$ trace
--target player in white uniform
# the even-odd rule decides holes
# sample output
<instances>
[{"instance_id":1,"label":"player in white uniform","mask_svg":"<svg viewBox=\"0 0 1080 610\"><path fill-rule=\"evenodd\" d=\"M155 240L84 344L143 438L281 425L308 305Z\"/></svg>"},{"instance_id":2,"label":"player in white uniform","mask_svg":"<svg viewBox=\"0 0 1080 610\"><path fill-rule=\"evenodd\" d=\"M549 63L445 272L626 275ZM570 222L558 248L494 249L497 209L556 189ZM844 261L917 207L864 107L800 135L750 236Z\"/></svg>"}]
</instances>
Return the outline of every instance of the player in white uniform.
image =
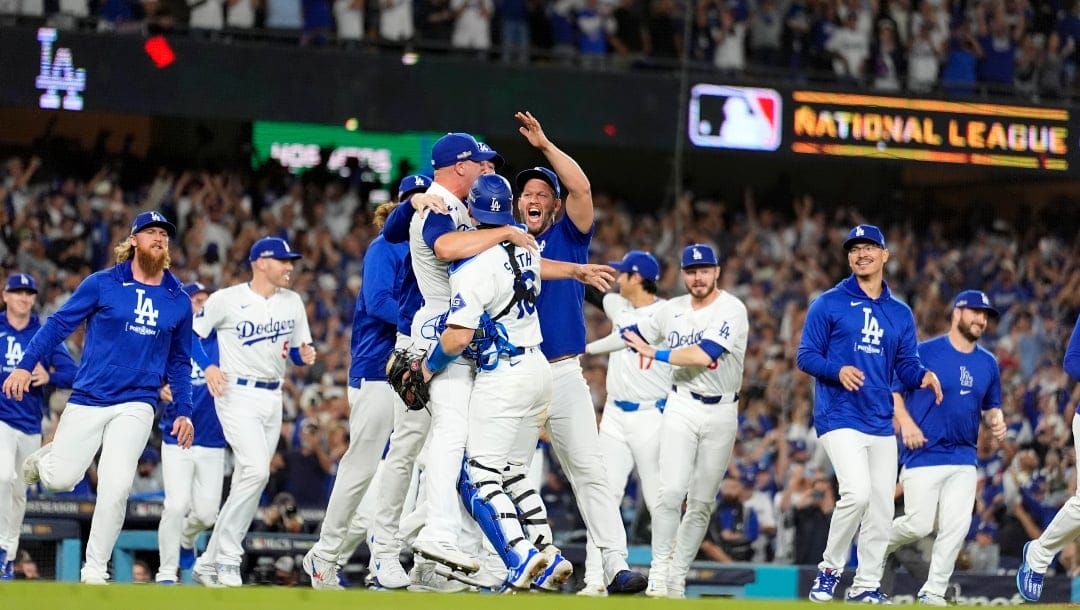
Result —
<instances>
[{"instance_id":1,"label":"player in white uniform","mask_svg":"<svg viewBox=\"0 0 1080 610\"><path fill-rule=\"evenodd\" d=\"M239 570L243 552L242 543L257 509L259 497L269 478L269 465L281 433L282 413L281 387L288 358L298 365L314 363L316 358L304 305L299 294L288 289L294 260L300 258L282 238L266 237L254 242L249 254L252 270L252 280L220 290L211 295L193 325L195 332L204 338L216 329L220 353L220 370L207 373L207 383L213 386L227 382L227 389L216 401L217 413L234 456L235 466L229 496L219 512L216 526L207 548L196 563L193 578L202 585L237 587L243 585Z\"/></svg>"},{"instance_id":2,"label":"player in white uniform","mask_svg":"<svg viewBox=\"0 0 1080 610\"><path fill-rule=\"evenodd\" d=\"M587 344L586 354L609 353L606 382L607 398L599 428L599 444L604 457L610 491L617 502L621 502L630 472L636 467L642 495L650 514L655 510L659 488L659 445L662 413L671 385L671 366L627 349L620 330L635 325L661 309L666 301L656 296L660 270L659 263L651 253L634 250L627 253L622 261L608 263L618 271L619 293L603 296L603 309L615 327L610 335ZM607 596L600 552L589 538L587 545L585 587L579 595Z\"/></svg>"},{"instance_id":3,"label":"player in white uniform","mask_svg":"<svg viewBox=\"0 0 1080 610\"><path fill-rule=\"evenodd\" d=\"M508 463L527 464L532 456L551 396L551 375L549 365L539 349L542 338L534 301L540 290L540 258L536 253L506 243L450 265L450 287L453 295L444 331L425 362L425 376L446 370L482 330L490 343L482 348L468 408L467 474L459 484L462 499L509 571L505 584L516 589L528 589L548 564L548 558L537 550L524 532L517 511L504 486ZM504 177L489 175L478 178L468 197L469 212L481 228L513 225L513 191Z\"/></svg>"},{"instance_id":4,"label":"player in white uniform","mask_svg":"<svg viewBox=\"0 0 1080 610\"><path fill-rule=\"evenodd\" d=\"M737 411L749 325L746 307L737 297L717 287L719 268L715 252L709 245L693 244L683 250L681 264L688 294L670 300L662 310L639 323L639 332L625 331L626 342L642 356L673 364L671 389L662 420L660 447L660 486L658 503L652 517L652 561L646 594L653 597L684 597L686 575L705 535L725 475L738 428ZM648 344L665 340L664 350ZM679 519L684 498L686 502L686 513Z\"/></svg>"}]
</instances>

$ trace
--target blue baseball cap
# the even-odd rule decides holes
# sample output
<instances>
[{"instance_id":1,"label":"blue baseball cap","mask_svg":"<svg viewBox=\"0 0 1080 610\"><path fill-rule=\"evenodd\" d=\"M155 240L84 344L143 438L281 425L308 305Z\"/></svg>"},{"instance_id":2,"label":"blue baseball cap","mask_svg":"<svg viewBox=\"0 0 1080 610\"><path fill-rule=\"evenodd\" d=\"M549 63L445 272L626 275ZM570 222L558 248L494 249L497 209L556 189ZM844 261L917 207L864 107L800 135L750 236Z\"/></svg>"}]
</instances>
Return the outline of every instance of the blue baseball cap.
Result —
<instances>
[{"instance_id":1,"label":"blue baseball cap","mask_svg":"<svg viewBox=\"0 0 1080 610\"><path fill-rule=\"evenodd\" d=\"M843 250L848 251L855 243L868 243L876 245L883 249L886 249L885 238L882 232L877 226L866 224L860 224L849 231L848 237L843 244Z\"/></svg>"},{"instance_id":2,"label":"blue baseball cap","mask_svg":"<svg viewBox=\"0 0 1080 610\"><path fill-rule=\"evenodd\" d=\"M471 187L467 197L467 202L470 214L477 220L484 224L495 225L508 225L514 223L513 208L513 192L507 179L497 174L480 175Z\"/></svg>"},{"instance_id":3,"label":"blue baseball cap","mask_svg":"<svg viewBox=\"0 0 1080 610\"><path fill-rule=\"evenodd\" d=\"M957 295L954 300L953 308L960 308L977 309L986 311L988 316L996 318L999 316L999 312L994 308L988 295L981 291L977 290L964 290Z\"/></svg>"},{"instance_id":4,"label":"blue baseball cap","mask_svg":"<svg viewBox=\"0 0 1080 610\"><path fill-rule=\"evenodd\" d=\"M619 272L632 273L637 273L647 280L658 281L660 276L660 271L659 264L656 258L650 253L638 250L631 250L625 255L621 261L614 261L607 263Z\"/></svg>"},{"instance_id":5,"label":"blue baseball cap","mask_svg":"<svg viewBox=\"0 0 1080 610\"><path fill-rule=\"evenodd\" d=\"M398 202L402 201L412 194L425 191L431 186L432 182L430 177L419 174L406 176L400 181L398 189Z\"/></svg>"},{"instance_id":6,"label":"blue baseball cap","mask_svg":"<svg viewBox=\"0 0 1080 610\"><path fill-rule=\"evenodd\" d=\"M437 140L432 148L431 155L432 168L437 169L462 161L487 161L492 160L499 155L487 145L481 146L472 135L465 133L448 133Z\"/></svg>"},{"instance_id":7,"label":"blue baseball cap","mask_svg":"<svg viewBox=\"0 0 1080 610\"><path fill-rule=\"evenodd\" d=\"M164 228L170 237L175 237L177 231L176 226L167 219L164 215L157 211L147 211L137 215L132 224L130 233L133 235L145 229L156 226Z\"/></svg>"},{"instance_id":8,"label":"blue baseball cap","mask_svg":"<svg viewBox=\"0 0 1080 610\"><path fill-rule=\"evenodd\" d=\"M269 258L280 260L293 260L301 258L301 254L292 251L287 243L284 239L275 237L264 237L254 243L249 252L249 261L253 262L258 259Z\"/></svg>"},{"instance_id":9,"label":"blue baseball cap","mask_svg":"<svg viewBox=\"0 0 1080 610\"><path fill-rule=\"evenodd\" d=\"M712 247L705 244L698 243L692 244L684 248L681 258L681 268L684 269L700 266L718 266L718 262L716 254Z\"/></svg>"},{"instance_id":10,"label":"blue baseball cap","mask_svg":"<svg viewBox=\"0 0 1080 610\"><path fill-rule=\"evenodd\" d=\"M10 276L7 281L4 289L11 292L18 291L27 291L37 293L38 291L37 284L34 278L30 274L22 273L15 273Z\"/></svg>"},{"instance_id":11,"label":"blue baseball cap","mask_svg":"<svg viewBox=\"0 0 1080 610\"><path fill-rule=\"evenodd\" d=\"M489 145L483 142L478 142L478 145L482 152L490 152L495 153L493 157L489 160L494 164L495 170L501 168L505 163L504 158L492 149L491 149Z\"/></svg>"},{"instance_id":12,"label":"blue baseball cap","mask_svg":"<svg viewBox=\"0 0 1080 610\"><path fill-rule=\"evenodd\" d=\"M202 293L210 294L212 291L205 285L199 282L195 282L184 285L182 289L189 297L193 297L197 294Z\"/></svg>"},{"instance_id":13,"label":"blue baseball cap","mask_svg":"<svg viewBox=\"0 0 1080 610\"><path fill-rule=\"evenodd\" d=\"M533 168L527 169L517 174L515 178L515 185L519 193L524 190L524 186L530 179L539 179L549 184L553 188L555 199L561 199L561 186L557 174L552 170L545 167L538 166Z\"/></svg>"}]
</instances>

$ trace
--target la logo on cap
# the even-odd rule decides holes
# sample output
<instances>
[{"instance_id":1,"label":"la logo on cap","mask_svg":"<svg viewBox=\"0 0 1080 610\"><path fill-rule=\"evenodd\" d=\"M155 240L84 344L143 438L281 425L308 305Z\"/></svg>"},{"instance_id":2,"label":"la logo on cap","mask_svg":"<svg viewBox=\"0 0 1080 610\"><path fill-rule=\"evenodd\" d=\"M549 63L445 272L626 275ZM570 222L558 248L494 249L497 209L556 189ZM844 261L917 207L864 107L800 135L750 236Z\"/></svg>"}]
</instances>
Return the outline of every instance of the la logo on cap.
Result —
<instances>
[{"instance_id":1,"label":"la logo on cap","mask_svg":"<svg viewBox=\"0 0 1080 610\"><path fill-rule=\"evenodd\" d=\"M156 222L163 222L163 217L157 212L151 212L151 219Z\"/></svg>"},{"instance_id":2,"label":"la logo on cap","mask_svg":"<svg viewBox=\"0 0 1080 610\"><path fill-rule=\"evenodd\" d=\"M695 260L699 260L703 259L703 256L700 251L696 248L695 247L692 251L692 258Z\"/></svg>"},{"instance_id":3,"label":"la logo on cap","mask_svg":"<svg viewBox=\"0 0 1080 610\"><path fill-rule=\"evenodd\" d=\"M414 182L415 186L424 186L426 183L425 179L421 176L417 176L414 178Z\"/></svg>"},{"instance_id":4,"label":"la logo on cap","mask_svg":"<svg viewBox=\"0 0 1080 610\"><path fill-rule=\"evenodd\" d=\"M501 205L496 197L491 197L490 211L497 212L501 210Z\"/></svg>"},{"instance_id":5,"label":"la logo on cap","mask_svg":"<svg viewBox=\"0 0 1080 610\"><path fill-rule=\"evenodd\" d=\"M855 235L858 236L862 236L866 233L861 225L856 228Z\"/></svg>"},{"instance_id":6,"label":"la logo on cap","mask_svg":"<svg viewBox=\"0 0 1080 610\"><path fill-rule=\"evenodd\" d=\"M29 281L28 277L24 274L20 274L20 283L23 285L29 285Z\"/></svg>"}]
</instances>

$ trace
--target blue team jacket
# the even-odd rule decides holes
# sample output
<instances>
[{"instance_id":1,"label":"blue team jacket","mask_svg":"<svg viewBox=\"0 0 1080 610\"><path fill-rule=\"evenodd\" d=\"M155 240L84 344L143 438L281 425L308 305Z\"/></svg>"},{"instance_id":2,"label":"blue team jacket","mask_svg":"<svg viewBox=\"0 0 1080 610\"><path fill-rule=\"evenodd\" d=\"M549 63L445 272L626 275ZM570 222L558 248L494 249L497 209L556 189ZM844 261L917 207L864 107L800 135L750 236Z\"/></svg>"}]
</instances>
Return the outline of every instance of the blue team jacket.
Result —
<instances>
[{"instance_id":1,"label":"blue team jacket","mask_svg":"<svg viewBox=\"0 0 1080 610\"><path fill-rule=\"evenodd\" d=\"M882 295L876 299L869 298L858 285L856 278L852 275L818 297L808 310L796 359L798 368L816 378L815 393L814 426L819 436L833 430L847 428L873 435L893 436L893 405L891 393L894 376L907 388L918 388L926 371L918 355L915 323L910 307L894 298L884 281ZM866 375L863 387L854 393L846 390L839 381L839 371L845 365L854 365Z\"/></svg>"},{"instance_id":2,"label":"blue team jacket","mask_svg":"<svg viewBox=\"0 0 1080 610\"><path fill-rule=\"evenodd\" d=\"M41 434L41 422L44 411L45 392L43 387L32 387L23 396L21 401L10 400L0 393L0 421L25 434ZM8 321L6 312L0 312L0 385L16 367L22 358L24 351L41 325L37 316L32 314L26 327L20 330L14 329ZM77 367L66 347L61 342L41 363L47 369L51 369L49 385L60 388L70 388L74 379Z\"/></svg>"},{"instance_id":3,"label":"blue team jacket","mask_svg":"<svg viewBox=\"0 0 1080 610\"><path fill-rule=\"evenodd\" d=\"M191 359L192 309L190 298L182 290L181 282L167 270L161 285L151 286L134 281L129 261L90 275L82 282L68 301L43 324L28 346L18 368L30 371L83 322L87 323L82 359L74 380L71 403L88 406L109 406L129 402L157 404L160 387L166 382L170 383L175 401L169 412L175 416L191 416Z\"/></svg>"},{"instance_id":4,"label":"blue team jacket","mask_svg":"<svg viewBox=\"0 0 1080 610\"><path fill-rule=\"evenodd\" d=\"M385 366L395 343L395 336L398 320L400 287L397 283L398 273L409 247L407 243L391 244L381 235L373 240L364 257L362 286L356 302L351 340L350 386L360 387L360 379L386 380Z\"/></svg>"}]
</instances>

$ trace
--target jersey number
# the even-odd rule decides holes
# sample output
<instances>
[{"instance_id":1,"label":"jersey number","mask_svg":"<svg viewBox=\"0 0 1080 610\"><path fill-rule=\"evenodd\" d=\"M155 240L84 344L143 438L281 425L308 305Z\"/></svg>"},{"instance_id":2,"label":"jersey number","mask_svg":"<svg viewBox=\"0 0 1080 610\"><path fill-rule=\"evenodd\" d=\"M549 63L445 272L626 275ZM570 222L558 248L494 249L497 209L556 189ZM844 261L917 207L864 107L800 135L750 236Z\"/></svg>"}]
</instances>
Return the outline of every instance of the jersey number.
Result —
<instances>
[{"instance_id":1,"label":"jersey number","mask_svg":"<svg viewBox=\"0 0 1080 610\"><path fill-rule=\"evenodd\" d=\"M646 370L650 369L654 361L654 357L647 357L640 353L639 354L639 369Z\"/></svg>"},{"instance_id":2,"label":"jersey number","mask_svg":"<svg viewBox=\"0 0 1080 610\"><path fill-rule=\"evenodd\" d=\"M531 303L524 300L520 300L516 302L517 310L517 320L535 313L536 309L535 301ZM536 280L535 273L531 270L522 271L521 279L527 290L536 296Z\"/></svg>"}]
</instances>

